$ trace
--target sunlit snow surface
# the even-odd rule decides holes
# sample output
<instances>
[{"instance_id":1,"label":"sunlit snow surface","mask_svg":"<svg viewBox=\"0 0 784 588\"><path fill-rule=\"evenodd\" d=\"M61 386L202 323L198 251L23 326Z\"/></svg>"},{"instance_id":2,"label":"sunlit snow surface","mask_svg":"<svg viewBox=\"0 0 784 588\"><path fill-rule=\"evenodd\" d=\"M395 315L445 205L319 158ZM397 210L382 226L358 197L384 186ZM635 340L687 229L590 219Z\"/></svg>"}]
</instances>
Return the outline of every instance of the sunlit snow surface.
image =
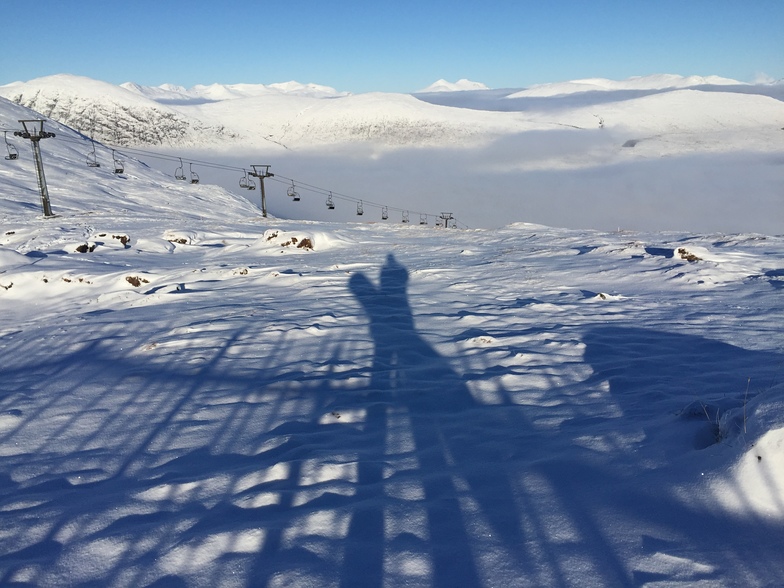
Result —
<instances>
[{"instance_id":1,"label":"sunlit snow surface","mask_svg":"<svg viewBox=\"0 0 784 588\"><path fill-rule=\"evenodd\" d=\"M215 187L175 182L131 160L122 175L82 165L78 145L51 140L45 154L55 219L41 219L28 145L19 161L0 164L0 584L26 586L736 586L772 586L784 579L784 361L781 296L784 283L783 236L573 231L521 223L494 230L451 230L398 223L312 223L261 218L256 207Z\"/></svg>"}]
</instances>

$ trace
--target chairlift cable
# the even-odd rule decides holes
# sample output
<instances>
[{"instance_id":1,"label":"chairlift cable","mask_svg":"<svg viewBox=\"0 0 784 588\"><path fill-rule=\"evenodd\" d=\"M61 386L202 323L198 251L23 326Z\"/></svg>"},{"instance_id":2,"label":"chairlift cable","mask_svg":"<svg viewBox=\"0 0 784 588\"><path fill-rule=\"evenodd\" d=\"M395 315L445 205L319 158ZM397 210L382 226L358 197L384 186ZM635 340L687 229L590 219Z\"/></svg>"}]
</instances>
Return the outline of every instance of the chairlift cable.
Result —
<instances>
[{"instance_id":1,"label":"chairlift cable","mask_svg":"<svg viewBox=\"0 0 784 588\"><path fill-rule=\"evenodd\" d=\"M402 213L404 219L410 214L417 214L439 218L438 214L424 212L387 205L362 198L355 197L301 181L277 173L267 179L287 184L292 183L301 190L307 190L323 196L331 196L332 202L339 200L355 203L363 210L365 206L375 207L382 210L382 216L384 210ZM184 171L184 163L214 169L239 172L247 174L246 168L209 161L185 158L153 150L127 146L114 145L97 141L100 145L111 150L118 155L133 158L137 155L167 161L178 162ZM92 138L77 140L60 135L58 138L66 142L77 144L83 144L84 140L90 140L94 151L96 141ZM466 229L471 228L453 217L452 221L453 225L461 225ZM197 176L195 172L191 171L192 177ZM249 190L255 189L255 182L253 188L249 187ZM13 128L6 131L13 132ZM248 179L250 185L252 180Z\"/></svg>"}]
</instances>

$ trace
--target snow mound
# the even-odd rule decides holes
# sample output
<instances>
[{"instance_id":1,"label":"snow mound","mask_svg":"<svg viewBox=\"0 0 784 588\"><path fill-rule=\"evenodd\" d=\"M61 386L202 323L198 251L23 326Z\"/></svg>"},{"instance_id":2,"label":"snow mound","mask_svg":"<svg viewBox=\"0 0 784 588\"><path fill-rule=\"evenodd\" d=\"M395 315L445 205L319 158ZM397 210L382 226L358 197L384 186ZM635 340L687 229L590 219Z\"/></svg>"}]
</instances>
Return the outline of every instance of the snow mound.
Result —
<instances>
[{"instance_id":1,"label":"snow mound","mask_svg":"<svg viewBox=\"0 0 784 588\"><path fill-rule=\"evenodd\" d=\"M33 260L24 255L13 250L7 249L3 247L0 247L0 273L8 269L18 267L32 262Z\"/></svg>"},{"instance_id":2,"label":"snow mound","mask_svg":"<svg viewBox=\"0 0 784 588\"><path fill-rule=\"evenodd\" d=\"M784 461L784 384L779 384L753 398L746 406L729 411L721 417L720 430L722 437L740 444L741 453L734 463L722 474L716 476L711 482L711 488L717 500L722 507L737 514L747 515L752 513L784 520L784 469L781 465Z\"/></svg>"}]
</instances>

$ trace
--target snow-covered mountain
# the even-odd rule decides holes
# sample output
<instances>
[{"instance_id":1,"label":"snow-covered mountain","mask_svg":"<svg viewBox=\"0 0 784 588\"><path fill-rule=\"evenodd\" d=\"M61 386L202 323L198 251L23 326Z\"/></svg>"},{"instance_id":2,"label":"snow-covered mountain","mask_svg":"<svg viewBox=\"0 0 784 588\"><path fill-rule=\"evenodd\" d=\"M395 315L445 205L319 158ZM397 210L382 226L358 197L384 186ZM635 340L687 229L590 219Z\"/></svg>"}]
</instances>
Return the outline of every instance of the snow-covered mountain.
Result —
<instances>
[{"instance_id":1,"label":"snow-covered mountain","mask_svg":"<svg viewBox=\"0 0 784 588\"><path fill-rule=\"evenodd\" d=\"M305 84L294 81L282 83L276 83L268 85L256 84L229 84L197 85L189 89L179 86L165 84L155 87L143 86L130 82L124 83L120 86L158 102L183 104L210 101L217 101L260 96L266 95L270 93L317 98L327 98L350 95L346 92L340 92L330 87L311 83Z\"/></svg>"},{"instance_id":2,"label":"snow-covered mountain","mask_svg":"<svg viewBox=\"0 0 784 588\"><path fill-rule=\"evenodd\" d=\"M122 145L158 145L190 147L237 145L268 148L276 144L292 148L361 141L391 146L442 145L454 144L510 128L520 128L514 116L443 109L401 94L367 94L355 96L339 93L330 88L293 82L269 85L197 86L188 90L170 85L152 88L129 84L120 87L80 77L60 75L0 87L0 95L107 142Z\"/></svg>"},{"instance_id":3,"label":"snow-covered mountain","mask_svg":"<svg viewBox=\"0 0 784 588\"><path fill-rule=\"evenodd\" d=\"M781 204L779 192L784 114L784 86L767 84L737 84L711 77L659 75L619 81L585 80L530 90L470 90L408 94L372 93L345 96L331 89L292 82L284 84L144 88L127 84L122 87L73 76L58 76L0 86L0 96L34 107L48 118L61 121L110 146L128 145L211 162L219 159L235 168L266 160L281 173L327 189L385 202L402 209L418 209L424 198L436 210L470 210L471 218L461 215L471 226L500 226L512 219L526 219L549 225L580 227L780 231ZM324 221L331 213L321 206L297 210L284 203L281 213ZM205 178L232 189L238 184L236 171L222 177L210 171ZM167 162L160 167L172 173L176 165Z\"/></svg>"},{"instance_id":4,"label":"snow-covered mountain","mask_svg":"<svg viewBox=\"0 0 784 588\"><path fill-rule=\"evenodd\" d=\"M260 210L245 198L231 193L215 185L194 185L174 180L171 174L167 175L152 168L144 162L124 154L120 155L97 141L93 143L84 135L60 122L50 119L44 121L44 131L55 133L55 137L41 140L40 144L52 209L58 215L85 214L106 209L119 214L147 214L166 216L178 211L187 217L193 201L199 202L198 211L193 212L194 217L221 215L228 210L250 217L258 216ZM34 214L41 209L35 169L29 141L7 132L5 138L19 156L14 160L0 159L0 213L4 219ZM21 129L19 120L42 119L42 114L0 97L0 129ZM116 174L115 158L125 172ZM98 167L87 166L88 161L99 163ZM173 159L170 166L173 171L178 164ZM0 142L0 150L7 148ZM161 197L150 198L151 193ZM183 171L189 173L189 168L185 167Z\"/></svg>"},{"instance_id":5,"label":"snow-covered mountain","mask_svg":"<svg viewBox=\"0 0 784 588\"><path fill-rule=\"evenodd\" d=\"M480 90L485 90L489 89L485 84L478 82L471 81L466 79L461 79L456 82L449 82L443 79L439 79L428 87L418 91L418 93L445 92L467 91Z\"/></svg>"},{"instance_id":6,"label":"snow-covered mountain","mask_svg":"<svg viewBox=\"0 0 784 588\"><path fill-rule=\"evenodd\" d=\"M655 74L657 75L637 76L618 81L601 78L582 79L566 82L535 85L516 93L510 94L509 98L558 96L563 95L587 92L600 92L634 90L682 89L708 85L729 86L743 85L742 83L732 79L715 76L682 76L671 74Z\"/></svg>"},{"instance_id":7,"label":"snow-covered mountain","mask_svg":"<svg viewBox=\"0 0 784 588\"><path fill-rule=\"evenodd\" d=\"M44 128L57 136L40 141L55 217L42 219L29 141L10 134L20 154L0 165L0 586L83 587L351 586L597 588L609 586L778 586L784 576L784 330L784 237L760 233L607 231L564 229L517 221L534 210L529 174L523 214L495 192L510 170L484 175L488 188L462 201L445 188L414 192L414 200L426 207L447 190L454 204L501 207L508 223L500 228L447 230L373 216L374 222L322 222L261 218L257 206L214 185L182 182L124 155L124 173L114 173L111 149L95 144L101 168L84 165L91 141L61 123L47 119ZM0 129L42 115L0 97ZM376 199L410 161L397 152L380 161L391 172L367 194ZM589 194L587 205L608 215L630 202L631 180L616 207L601 189ZM481 162L507 168L524 145L504 141ZM703 217L718 205L694 192L671 207L678 216L694 204ZM650 195L658 167L645 176L645 214L665 205ZM444 152L419 150L414 155L431 176ZM693 90L669 93L669 109L692 108ZM537 152L562 150L544 131L535 131ZM477 156L449 150L450 175ZM572 192L588 179L562 170L556 175ZM591 168L590 176L622 176L622 164ZM749 207L754 195L744 176L737 211ZM309 174L315 159L280 159L285 162ZM368 112L387 104L387 96L363 96ZM286 196L271 183L268 197L276 212ZM712 180L691 158L687 169L703 184ZM685 176L670 174L668 189L677 190ZM592 141L613 131L609 127L586 132ZM417 108L409 96L397 108Z\"/></svg>"},{"instance_id":8,"label":"snow-covered mountain","mask_svg":"<svg viewBox=\"0 0 784 588\"><path fill-rule=\"evenodd\" d=\"M96 139L118 145L184 146L238 140L241 135L220 125L206 123L127 88L83 77L63 74L45 77L27 82L10 84L0 87L0 96L36 111L48 118L60 122Z\"/></svg>"},{"instance_id":9,"label":"snow-covered mountain","mask_svg":"<svg viewBox=\"0 0 784 588\"><path fill-rule=\"evenodd\" d=\"M622 81L593 79L538 86L518 91L493 91L478 83L462 80L454 84L440 80L416 96L376 93L349 95L324 86L291 82L267 85L247 84L196 86L190 89L169 85L145 87L130 83L117 86L76 76L61 75L0 86L0 95L106 142L118 145L161 145L169 147L266 148L304 149L329 145L365 143L380 148L477 146L506 137L532 132L563 129L592 130L600 127L620 131L619 144L657 140L667 154L694 151L747 149L751 139L767 149L773 139L768 135L778 119L783 119L782 102L769 86L752 86L717 77L660 75L632 78Z\"/></svg>"}]
</instances>

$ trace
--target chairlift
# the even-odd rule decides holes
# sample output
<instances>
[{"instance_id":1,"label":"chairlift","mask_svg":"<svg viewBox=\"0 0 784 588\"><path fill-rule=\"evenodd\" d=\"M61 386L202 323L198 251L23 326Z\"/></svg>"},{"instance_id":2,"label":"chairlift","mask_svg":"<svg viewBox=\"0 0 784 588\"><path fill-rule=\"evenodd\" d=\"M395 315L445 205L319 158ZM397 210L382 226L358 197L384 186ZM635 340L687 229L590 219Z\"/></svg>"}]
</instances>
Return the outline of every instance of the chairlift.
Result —
<instances>
[{"instance_id":1,"label":"chairlift","mask_svg":"<svg viewBox=\"0 0 784 588\"><path fill-rule=\"evenodd\" d=\"M331 210L335 209L335 206L333 198L332 192L330 191L327 197L326 202L327 209Z\"/></svg>"},{"instance_id":2,"label":"chairlift","mask_svg":"<svg viewBox=\"0 0 784 588\"><path fill-rule=\"evenodd\" d=\"M299 193L296 191L295 186L293 181L292 180L292 185L288 188L287 193L288 196L292 198L292 200L296 202L301 200Z\"/></svg>"},{"instance_id":3,"label":"chairlift","mask_svg":"<svg viewBox=\"0 0 784 588\"><path fill-rule=\"evenodd\" d=\"M247 176L247 171L243 169L244 175L239 181L239 187L244 189L251 190L255 190L256 186L255 182Z\"/></svg>"},{"instance_id":4,"label":"chairlift","mask_svg":"<svg viewBox=\"0 0 784 588\"><path fill-rule=\"evenodd\" d=\"M114 150L112 150L112 155L114 163L114 173L116 174L120 174L124 173L124 168L123 164L117 157Z\"/></svg>"},{"instance_id":5,"label":"chairlift","mask_svg":"<svg viewBox=\"0 0 784 588\"><path fill-rule=\"evenodd\" d=\"M362 215L364 214L363 205L362 201L360 200L357 204L357 210L356 214L361 216Z\"/></svg>"},{"instance_id":6,"label":"chairlift","mask_svg":"<svg viewBox=\"0 0 784 588\"><path fill-rule=\"evenodd\" d=\"M408 212L407 210L402 212L402 223L408 223L410 222L409 217L409 210Z\"/></svg>"},{"instance_id":7,"label":"chairlift","mask_svg":"<svg viewBox=\"0 0 784 588\"><path fill-rule=\"evenodd\" d=\"M190 172L191 178L190 183L193 184L198 184L199 182L199 177L197 173L192 170L192 163L190 163Z\"/></svg>"},{"instance_id":8,"label":"chairlift","mask_svg":"<svg viewBox=\"0 0 784 588\"><path fill-rule=\"evenodd\" d=\"M186 178L184 174L182 158L179 158L180 164L180 165L175 171L174 176L176 180L186 180Z\"/></svg>"},{"instance_id":9,"label":"chairlift","mask_svg":"<svg viewBox=\"0 0 784 588\"><path fill-rule=\"evenodd\" d=\"M240 187L244 190L255 190L256 186L250 178L248 178L248 172L245 170L241 170L245 175L240 178Z\"/></svg>"},{"instance_id":10,"label":"chairlift","mask_svg":"<svg viewBox=\"0 0 784 588\"><path fill-rule=\"evenodd\" d=\"M387 220L389 217L388 211L388 207L387 206L383 206L382 209L382 220Z\"/></svg>"},{"instance_id":11,"label":"chairlift","mask_svg":"<svg viewBox=\"0 0 784 588\"><path fill-rule=\"evenodd\" d=\"M97 156L95 148L95 142L91 139L93 149L92 153L88 153L86 162L88 167L99 168L101 164L97 160Z\"/></svg>"},{"instance_id":12,"label":"chairlift","mask_svg":"<svg viewBox=\"0 0 784 588\"><path fill-rule=\"evenodd\" d=\"M422 225L428 225L427 214L420 214L420 219L419 224Z\"/></svg>"},{"instance_id":13,"label":"chairlift","mask_svg":"<svg viewBox=\"0 0 784 588\"><path fill-rule=\"evenodd\" d=\"M7 132L9 131L4 131L4 137L8 155L4 156L6 160L18 160L18 151L13 144L10 143L7 138Z\"/></svg>"}]
</instances>

